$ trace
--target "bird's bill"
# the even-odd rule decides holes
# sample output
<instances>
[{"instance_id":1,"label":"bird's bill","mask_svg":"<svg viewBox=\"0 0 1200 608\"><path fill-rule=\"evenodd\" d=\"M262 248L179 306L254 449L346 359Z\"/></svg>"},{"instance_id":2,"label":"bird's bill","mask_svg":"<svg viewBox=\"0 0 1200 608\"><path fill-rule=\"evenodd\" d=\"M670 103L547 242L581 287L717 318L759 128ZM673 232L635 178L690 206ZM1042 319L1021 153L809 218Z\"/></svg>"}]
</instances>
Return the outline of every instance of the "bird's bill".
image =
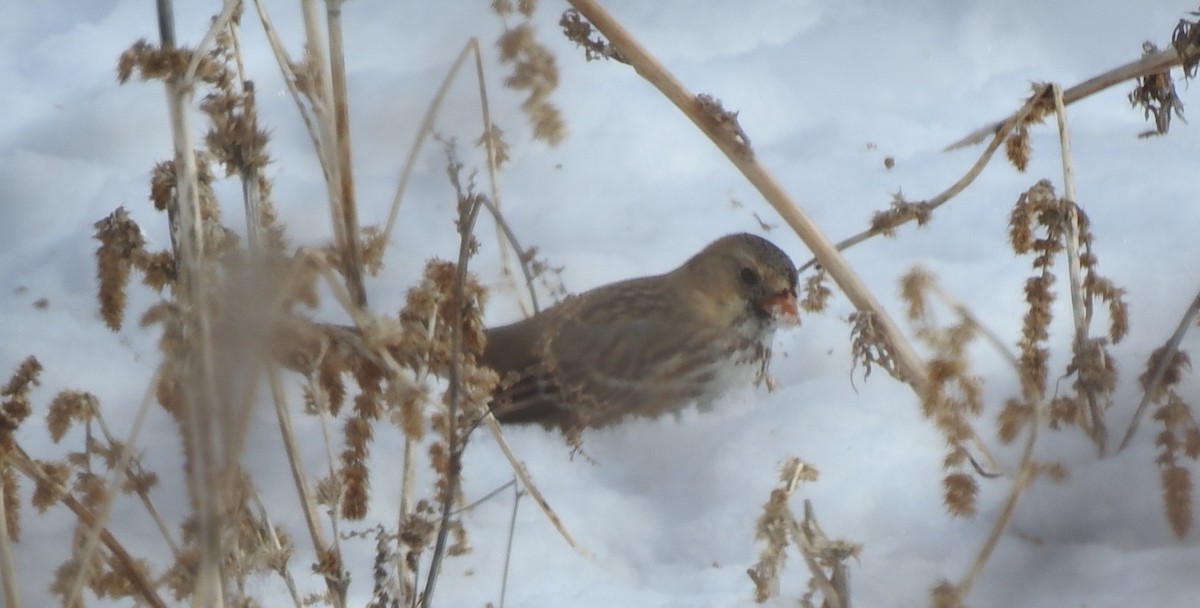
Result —
<instances>
[{"instance_id":1,"label":"bird's bill","mask_svg":"<svg viewBox=\"0 0 1200 608\"><path fill-rule=\"evenodd\" d=\"M788 292L784 292L764 298L761 303L762 309L766 311L777 321L784 324L793 325L799 324L798 310L798 306L795 294Z\"/></svg>"}]
</instances>

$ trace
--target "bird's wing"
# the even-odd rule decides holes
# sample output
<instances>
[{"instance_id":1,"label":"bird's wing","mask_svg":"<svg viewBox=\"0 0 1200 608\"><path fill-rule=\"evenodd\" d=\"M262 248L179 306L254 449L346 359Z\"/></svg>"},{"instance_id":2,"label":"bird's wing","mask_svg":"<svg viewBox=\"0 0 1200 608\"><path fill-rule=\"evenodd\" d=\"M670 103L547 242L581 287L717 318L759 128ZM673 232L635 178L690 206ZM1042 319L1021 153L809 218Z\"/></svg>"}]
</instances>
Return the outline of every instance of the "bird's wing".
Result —
<instances>
[{"instance_id":1,"label":"bird's wing","mask_svg":"<svg viewBox=\"0 0 1200 608\"><path fill-rule=\"evenodd\" d=\"M534 422L562 426L595 426L614 421L632 410L653 414L698 397L698 362L706 360L705 349L713 348L714 336L691 323L679 323L680 317L686 316L678 306L645 307L632 314L620 314L604 308L605 298L590 298L573 309L569 302L546 327L535 349L534 363L510 376L509 381L499 393L493 410L503 422Z\"/></svg>"}]
</instances>

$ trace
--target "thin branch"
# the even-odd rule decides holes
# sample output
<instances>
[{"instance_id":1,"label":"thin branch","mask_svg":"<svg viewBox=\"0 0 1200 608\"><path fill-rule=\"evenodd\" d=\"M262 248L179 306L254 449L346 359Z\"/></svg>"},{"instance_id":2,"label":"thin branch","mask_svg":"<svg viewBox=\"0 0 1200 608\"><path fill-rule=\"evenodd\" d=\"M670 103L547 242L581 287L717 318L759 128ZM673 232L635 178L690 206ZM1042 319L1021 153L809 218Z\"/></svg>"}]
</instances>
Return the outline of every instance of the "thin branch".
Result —
<instances>
[{"instance_id":1,"label":"thin branch","mask_svg":"<svg viewBox=\"0 0 1200 608\"><path fill-rule=\"evenodd\" d=\"M488 427L500 450L521 482L521 486L525 489L547 518L571 548L583 557L592 558L591 552L581 546L575 540L566 529L562 521L550 506L544 496L534 483L528 472L516 457L505 437L499 423L492 412L484 413L483 421Z\"/></svg>"},{"instance_id":2,"label":"thin branch","mask_svg":"<svg viewBox=\"0 0 1200 608\"><path fill-rule=\"evenodd\" d=\"M1129 80L1163 72L1182 64L1186 57L1191 57L1200 52L1200 48L1193 44L1189 46L1181 52L1170 46L1164 50L1153 53L1108 71L1063 91L1063 102L1067 105L1083 99L1108 88ZM974 131L965 137L949 145L945 150L949 151L977 144L989 135L996 133L1011 117L984 126Z\"/></svg>"},{"instance_id":3,"label":"thin branch","mask_svg":"<svg viewBox=\"0 0 1200 608\"><path fill-rule=\"evenodd\" d=\"M105 484L108 488L116 489L122 487L134 453L134 447L137 443L151 406L155 401L155 393L161 374L159 370L152 377L145 391L129 432L116 463L112 466L110 479ZM113 503L119 494L113 490L106 494L94 519L96 523L90 526L81 548L78 553L79 564L86 564L90 562L93 554L99 547L101 534L109 520ZM73 605L80 600L85 582L87 567L81 567L75 574L69 587L66 604Z\"/></svg>"},{"instance_id":4,"label":"thin branch","mask_svg":"<svg viewBox=\"0 0 1200 608\"><path fill-rule=\"evenodd\" d=\"M1084 367L1090 365L1084 358L1090 357L1088 345L1089 318L1085 310L1085 298L1080 257L1081 235L1069 131L1062 88L1057 84L1052 84L1051 89L1055 107L1060 140L1065 196L1069 204L1068 220L1066 224L1067 232L1064 236L1068 267L1069 288L1075 332L1074 345L1075 357L1080 364L1076 374L1085 374ZM1108 433L1104 421L1104 413L1107 407L1106 401L1090 383L1081 383L1088 406L1090 421L1086 428L1102 458L1106 451Z\"/></svg>"},{"instance_id":5,"label":"thin branch","mask_svg":"<svg viewBox=\"0 0 1200 608\"><path fill-rule=\"evenodd\" d=\"M182 81L188 86L193 82L200 63L209 46L213 44L221 30L229 24L234 14L241 7L241 0L224 0L222 11L212 22L201 41L192 53L189 63L182 77Z\"/></svg>"},{"instance_id":6,"label":"thin branch","mask_svg":"<svg viewBox=\"0 0 1200 608\"><path fill-rule=\"evenodd\" d=\"M462 314L465 307L465 283L468 263L471 253L475 223L481 208L480 196L474 196L469 203L470 207L460 212L459 228L460 236L460 245L453 287L454 302L451 331L451 350L448 374L447 419L449 430L447 434L447 451L449 455L449 468L446 492L443 502L441 516L421 602L422 608L430 608L446 550L454 504L458 493L461 480L461 464L463 447L460 443L458 424L459 402L461 394L461 362L463 358ZM460 207L468 202L460 200Z\"/></svg>"},{"instance_id":7,"label":"thin branch","mask_svg":"<svg viewBox=\"0 0 1200 608\"><path fill-rule=\"evenodd\" d=\"M1181 319L1175 331L1162 349L1162 353L1144 389L1144 393L1136 411L1118 448L1118 452L1124 450L1128 445L1136 431L1142 418L1152 401L1152 397L1158 390L1185 335L1194 324L1197 317L1200 313L1200 293L1198 293Z\"/></svg>"},{"instance_id":8,"label":"thin branch","mask_svg":"<svg viewBox=\"0 0 1200 608\"><path fill-rule=\"evenodd\" d=\"M340 195L337 199L337 214L341 217L338 226L343 231L338 237L342 268L353 302L360 307L366 307L367 301L363 279L362 246L358 234L359 226L352 167L350 135L343 38L341 20L341 7L345 0L326 0L326 10L329 45L332 107L334 111L334 140L338 182L336 186Z\"/></svg>"},{"instance_id":9,"label":"thin branch","mask_svg":"<svg viewBox=\"0 0 1200 608\"><path fill-rule=\"evenodd\" d=\"M1037 386L1022 371L1019 360L1013 355L996 334L983 325L965 306L935 284L931 282L929 286L932 293L952 308L991 342L1019 376L1025 401L1030 404L1032 415L1028 421L1029 431L1016 474L1001 512L994 522L988 537L978 551L970 569L957 586L958 593L964 598L968 595L990 557L1001 535L1010 522L1025 491L1036 475L1036 464L1034 460L1034 451L1044 415L1044 404Z\"/></svg>"},{"instance_id":10,"label":"thin branch","mask_svg":"<svg viewBox=\"0 0 1200 608\"><path fill-rule=\"evenodd\" d=\"M319 128L316 123L319 119L314 116L325 112L319 96L312 96L307 97L313 108L308 108L304 103L304 97L297 86L297 76L291 67L293 63L287 53L274 26L270 20L261 0L253 0L268 41L283 76L284 81L295 104L314 148L326 182L332 182L327 160L322 151L320 140Z\"/></svg>"},{"instance_id":11,"label":"thin branch","mask_svg":"<svg viewBox=\"0 0 1200 608\"><path fill-rule=\"evenodd\" d=\"M0 580L3 586L3 596L5 600L5 606L13 608L20 608L20 605L14 568L14 561L9 532L9 517L6 511L6 500L4 484L0 479Z\"/></svg>"},{"instance_id":12,"label":"thin branch","mask_svg":"<svg viewBox=\"0 0 1200 608\"><path fill-rule=\"evenodd\" d=\"M272 549L276 552L281 554L287 551L277 533L277 526L272 522L257 490L254 486L250 485L248 489L252 494L252 499L258 513L259 518L263 525L266 537ZM295 607L300 608L305 605L301 599L293 577L285 560L280 560L274 569L283 579Z\"/></svg>"},{"instance_id":13,"label":"thin branch","mask_svg":"<svg viewBox=\"0 0 1200 608\"><path fill-rule=\"evenodd\" d=\"M286 455L296 491L310 538L317 554L322 556L328 549L328 543L319 521L318 509L308 484L308 475L304 472L297 439L285 398L283 385L278 368L272 366L268 371L271 392ZM326 576L327 587L336 607L345 608L345 595L349 582L343 578L336 581Z\"/></svg>"},{"instance_id":14,"label":"thin branch","mask_svg":"<svg viewBox=\"0 0 1200 608\"><path fill-rule=\"evenodd\" d=\"M507 536L499 602L498 608L504 608L512 554L512 550L515 537L516 522L521 498L524 494L520 487L516 486L515 479L511 483L514 491L513 502Z\"/></svg>"},{"instance_id":15,"label":"thin branch","mask_svg":"<svg viewBox=\"0 0 1200 608\"><path fill-rule=\"evenodd\" d=\"M390 242L395 223L398 217L399 209L415 167L419 152L433 130L433 125L446 95L458 72L468 56L474 37L462 49L451 66L426 110L405 160L397 187L382 234L384 242Z\"/></svg>"},{"instance_id":16,"label":"thin branch","mask_svg":"<svg viewBox=\"0 0 1200 608\"><path fill-rule=\"evenodd\" d=\"M222 606L224 601L220 578L220 532L218 525L219 495L211 489L216 487L217 459L214 441L214 416L217 412L210 312L206 296L207 289L203 272L205 245L199 194L196 154L188 121L189 107L194 89L191 81L176 75L168 78L165 83L176 167L176 195L169 206L174 249L178 275L176 295L185 318L183 325L186 340L190 347L183 363L187 444L192 452L189 457L192 468L187 480L196 509L196 536L200 557L196 575L195 600L203 605ZM174 46L174 31L169 0L160 0L158 6L160 28L160 38L166 50Z\"/></svg>"},{"instance_id":17,"label":"thin branch","mask_svg":"<svg viewBox=\"0 0 1200 608\"><path fill-rule=\"evenodd\" d=\"M155 608L166 608L167 604L158 595L154 584L146 578L135 559L130 555L116 538L103 526L92 512L52 478L22 450L18 448L8 458L10 463L26 477L36 482L54 488L60 502L70 510L82 524L90 528L99 529L99 540L111 554L112 564L137 591L142 601Z\"/></svg>"},{"instance_id":18,"label":"thin branch","mask_svg":"<svg viewBox=\"0 0 1200 608\"><path fill-rule=\"evenodd\" d=\"M534 274L530 266L531 262L529 254L519 245L510 226L499 211L500 202L496 142L494 134L494 126L491 120L484 70L484 65L478 39L473 37L470 44L474 55L484 130L483 140L487 154L490 197L483 202L497 224L498 231L502 234L504 239L517 255L519 265L524 276L529 293L533 314L539 314L540 308L534 283ZM511 273L507 272L508 264L508 249L500 247L502 265L506 270L505 275L511 277Z\"/></svg>"},{"instance_id":19,"label":"thin branch","mask_svg":"<svg viewBox=\"0 0 1200 608\"><path fill-rule=\"evenodd\" d=\"M491 123L485 82L482 70L483 63L477 38L471 38L460 52L451 66L426 110L405 160L382 234L383 242L390 242L401 204L416 165L420 150L433 132L433 126L445 97L456 76L470 53L474 54L485 133L484 141L488 160L490 198L484 200L485 207L496 222L508 243L516 253L528 288L532 306L535 314L540 310L534 283L534 273L530 267L528 251L522 247L514 232L499 211L498 181L495 164L496 153L493 139L490 135Z\"/></svg>"},{"instance_id":20,"label":"thin branch","mask_svg":"<svg viewBox=\"0 0 1200 608\"><path fill-rule=\"evenodd\" d=\"M931 212L959 194L975 181L1014 128L1023 123L1040 99L1042 93L1035 93L1026 102L1019 111L998 127L992 140L969 170L946 190L929 199L909 204L915 207ZM880 226L873 226L836 244L837 251L843 251L879 235L891 232L900 226L915 220L918 216L913 212L904 217ZM818 263L818 259L814 258L797 268L800 274Z\"/></svg>"}]
</instances>

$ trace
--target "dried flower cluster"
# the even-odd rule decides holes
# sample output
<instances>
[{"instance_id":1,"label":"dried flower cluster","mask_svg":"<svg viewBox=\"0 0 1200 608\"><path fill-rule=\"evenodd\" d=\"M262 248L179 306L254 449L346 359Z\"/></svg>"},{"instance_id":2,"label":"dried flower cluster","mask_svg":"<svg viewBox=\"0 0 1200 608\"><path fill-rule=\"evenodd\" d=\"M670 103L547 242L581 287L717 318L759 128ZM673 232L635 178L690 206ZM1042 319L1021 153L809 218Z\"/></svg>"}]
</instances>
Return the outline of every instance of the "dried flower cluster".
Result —
<instances>
[{"instance_id":1,"label":"dried flower cluster","mask_svg":"<svg viewBox=\"0 0 1200 608\"><path fill-rule=\"evenodd\" d=\"M1165 134L1169 132L1172 116L1183 118L1183 105L1176 92L1174 80L1168 70L1137 78L1137 85L1128 96L1131 106L1142 108L1146 119L1154 121L1154 128L1140 133L1139 137L1146 138ZM1144 42L1143 47L1144 56L1158 53L1158 47L1150 42Z\"/></svg>"},{"instance_id":2,"label":"dried flower cluster","mask_svg":"<svg viewBox=\"0 0 1200 608\"><path fill-rule=\"evenodd\" d=\"M828 539L816 521L811 504L806 500L804 518L799 520L790 508L790 499L801 483L817 481L818 473L816 469L797 458L790 458L782 464L780 471L780 484L771 493L756 524L755 538L765 543L758 561L746 571L755 587L754 597L756 602L764 603L779 595L779 578L785 566L787 546L794 545L805 561L810 573L808 591L800 600L800 605L809 608L816 606L835 608L848 608L850 604L846 561L859 556L862 546L848 541ZM814 602L814 598L819 592L823 599L819 604Z\"/></svg>"},{"instance_id":3,"label":"dried flower cluster","mask_svg":"<svg viewBox=\"0 0 1200 608\"><path fill-rule=\"evenodd\" d=\"M948 512L956 516L970 516L975 514L978 484L971 472L972 462L968 445L977 435L972 422L983 411L982 378L971 374L967 351L977 336L977 328L970 319L964 318L946 328L935 325L931 306L927 298L933 284L932 276L920 269L913 269L902 280L901 295L907 306L906 315L916 326L916 336L934 351L928 362L929 380L921 399L923 415L932 421L943 435L947 448L942 467L948 472L943 480L943 499Z\"/></svg>"},{"instance_id":4,"label":"dried flower cluster","mask_svg":"<svg viewBox=\"0 0 1200 608\"><path fill-rule=\"evenodd\" d=\"M813 274L806 278L801 289L803 296L799 303L800 308L807 312L816 314L824 311L832 292L828 285L829 279L827 272L822 268L818 268Z\"/></svg>"},{"instance_id":5,"label":"dried flower cluster","mask_svg":"<svg viewBox=\"0 0 1200 608\"><path fill-rule=\"evenodd\" d=\"M864 368L864 378L868 378L874 366L878 366L894 377L900 377L900 370L891 352L886 337L879 328L874 314L868 312L856 311L850 315L849 321L851 325L851 350L852 364L855 370L860 363Z\"/></svg>"},{"instance_id":6,"label":"dried flower cluster","mask_svg":"<svg viewBox=\"0 0 1200 608\"><path fill-rule=\"evenodd\" d=\"M528 96L521 107L532 125L534 137L553 146L561 142L566 137L566 127L560 112L550 101L550 96L558 85L558 69L553 54L535 39L533 26L527 21L533 10L533 2L520 2L521 14L528 19L523 23L505 30L497 42L501 62L512 65L513 72L505 79L505 85L510 88L526 92ZM493 2L493 9L504 18L511 14L511 4L507 2Z\"/></svg>"},{"instance_id":7,"label":"dried flower cluster","mask_svg":"<svg viewBox=\"0 0 1200 608\"><path fill-rule=\"evenodd\" d=\"M600 33L594 31L593 27L574 9L567 9L563 14L559 22L565 37L584 50L586 61L609 59L628 64L628 60L624 58L616 47L606 41Z\"/></svg>"},{"instance_id":8,"label":"dried flower cluster","mask_svg":"<svg viewBox=\"0 0 1200 608\"><path fill-rule=\"evenodd\" d=\"M1029 127L1036 124L1041 124L1047 115L1052 114L1055 110L1051 94L1051 87L1045 83L1032 83L1033 92L1027 103L1028 110L1024 117L1015 124L1012 131L1004 141L1006 157L1018 171L1024 172L1032 155Z\"/></svg>"},{"instance_id":9,"label":"dried flower cluster","mask_svg":"<svg viewBox=\"0 0 1200 608\"><path fill-rule=\"evenodd\" d=\"M870 230L885 236L894 236L894 229L899 226L910 221L916 221L919 226L924 226L930 221L935 205L926 201L914 202L907 201L901 193L894 193L889 209L874 213L870 221Z\"/></svg>"},{"instance_id":10,"label":"dried flower cluster","mask_svg":"<svg viewBox=\"0 0 1200 608\"><path fill-rule=\"evenodd\" d=\"M1093 237L1086 214L1076 203L1057 196L1050 182L1042 180L1020 196L1011 213L1009 239L1014 252L1020 255L1033 255L1032 266L1036 274L1027 280L1025 291L1028 308L1024 320L1019 344L1022 373L1043 397L1046 393L1049 372L1047 343L1055 294L1052 287L1056 280L1055 264L1061 254L1073 247L1077 253L1082 279L1077 296L1082 304L1084 328L1077 328L1077 338L1067 375L1074 375L1074 394L1057 396L1050 404L1050 425L1055 428L1063 424L1080 427L1101 447L1106 439L1103 408L1095 405L1116 389L1116 369L1107 347L1121 341L1128 332L1128 315L1123 291L1097 272L1098 259L1093 249ZM1001 415L1001 429L1014 429L1028 416L1029 404L1012 401ZM1085 331L1092 321L1097 303L1107 308L1108 326L1105 338L1088 338ZM1012 431L1002 431L1002 439L1011 440L1014 435Z\"/></svg>"},{"instance_id":11,"label":"dried flower cluster","mask_svg":"<svg viewBox=\"0 0 1200 608\"><path fill-rule=\"evenodd\" d=\"M1190 460L1193 464L1200 460L1200 428L1189 404L1180 394L1178 389L1190 364L1190 358L1183 352L1160 348L1148 359L1145 372L1138 379L1150 402L1158 405L1152 418L1163 426L1154 441L1160 452L1155 462L1159 467L1166 519L1177 537L1184 538L1192 528L1194 517L1192 473L1181 460Z\"/></svg>"}]
</instances>

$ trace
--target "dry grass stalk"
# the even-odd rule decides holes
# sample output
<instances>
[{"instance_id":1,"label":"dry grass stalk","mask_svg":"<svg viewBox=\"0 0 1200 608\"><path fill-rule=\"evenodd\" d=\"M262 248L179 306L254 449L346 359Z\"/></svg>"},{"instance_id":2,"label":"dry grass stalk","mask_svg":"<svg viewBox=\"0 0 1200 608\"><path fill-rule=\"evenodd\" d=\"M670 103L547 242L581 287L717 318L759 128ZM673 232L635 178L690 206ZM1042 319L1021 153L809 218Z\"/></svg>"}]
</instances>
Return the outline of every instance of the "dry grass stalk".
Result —
<instances>
[{"instance_id":1,"label":"dry grass stalk","mask_svg":"<svg viewBox=\"0 0 1200 608\"><path fill-rule=\"evenodd\" d=\"M1054 429L1063 424L1076 426L1084 430L1099 448L1106 443L1107 434L1103 421L1103 409L1116 385L1116 371L1107 346L1121 342L1128 330L1124 291L1099 274L1088 217L1075 201L1058 197L1049 181L1042 180L1019 198L1011 213L1009 238L1014 252L1020 255L1033 254L1032 266L1036 274L1027 281L1025 289L1028 310L1025 316L1020 344L1022 367L1044 397L1047 387L1049 350L1047 345L1055 295L1051 287L1056 279L1054 268L1057 255L1072 248L1076 238L1080 276L1070 287L1078 290L1079 302L1083 309L1076 327L1074 355L1065 375L1075 375L1073 395L1056 397L1049 405L1049 422ZM1087 331L1098 303L1106 305L1109 322L1105 338L1088 337ZM1015 405L1006 409L1006 415L1018 411Z\"/></svg>"},{"instance_id":2,"label":"dry grass stalk","mask_svg":"<svg viewBox=\"0 0 1200 608\"><path fill-rule=\"evenodd\" d=\"M896 228L915 220L920 227L932 220L932 212L965 190L982 172L1002 144L1012 145L1013 138L1009 136L1014 130L1022 128L1035 114L1035 110L1040 104L1040 89L1035 92L1018 111L998 128L991 141L970 169L946 190L926 200L914 202L907 200L900 193L894 194L890 209L873 214L869 228L835 244L838 250L843 251L877 236L894 236ZM800 266L800 272L819 263L815 258Z\"/></svg>"},{"instance_id":3,"label":"dry grass stalk","mask_svg":"<svg viewBox=\"0 0 1200 608\"><path fill-rule=\"evenodd\" d=\"M0 584L3 588L3 594L5 605L14 608L19 608L20 604L17 592L17 586L9 527L7 523L9 519L7 513L8 509L6 504L9 500L6 488L10 483L0 482Z\"/></svg>"},{"instance_id":4,"label":"dry grass stalk","mask_svg":"<svg viewBox=\"0 0 1200 608\"><path fill-rule=\"evenodd\" d=\"M909 308L909 319L922 323L917 334L943 353L931 369L941 370L935 376L943 384L957 384L960 388L960 397L948 396L944 388L934 389L925 400L926 415L934 415L951 448L945 462L946 468L961 467L965 455L955 445L961 441L964 428L971 428L966 415L976 415L982 411L979 388L975 380L965 375L966 367L964 356L965 341L982 334L1005 358L1017 374L1022 388L1022 414L1019 419L1007 421L1013 439L1023 429L1028 429L1020 460L1005 503L967 573L958 584L944 583L933 589L934 606L961 606L985 567L1003 531L1011 521L1021 498L1039 474L1060 480L1064 474L1060 466L1035 462L1034 452L1045 409L1039 380L1017 356L1013 355L999 338L989 330L960 302L941 289L927 273L916 269L905 276L903 293ZM947 507L952 514L973 514L976 483L964 471L957 471L948 476L945 483ZM961 318L962 322L943 331L930 324L930 307L924 296L928 293L937 297Z\"/></svg>"},{"instance_id":5,"label":"dry grass stalk","mask_svg":"<svg viewBox=\"0 0 1200 608\"><path fill-rule=\"evenodd\" d=\"M152 390L148 389L141 402L126 441L117 443L104 423L95 397L61 393L50 406L47 418L53 437L60 438L74 418L89 421L94 418L102 428L108 442L117 452L116 462L110 468L108 480L102 483L105 488L121 488L125 486L126 476L131 473L131 462L134 458L134 451L154 397ZM89 505L95 513L95 523L84 532L84 540L79 546L73 559L80 563L90 563L94 552L98 549L103 526L107 525L116 496L115 492L106 492L98 504ZM156 485L156 479L152 474L146 477L133 475L133 485L153 519L170 544L170 535L146 493L149 486ZM64 603L71 605L81 601L85 580L86 569L81 568L71 582ZM156 373L148 387L156 386L158 377Z\"/></svg>"},{"instance_id":6,"label":"dry grass stalk","mask_svg":"<svg viewBox=\"0 0 1200 608\"><path fill-rule=\"evenodd\" d=\"M463 324L469 321L464 318L465 300L465 286L468 261L479 245L474 239L475 222L482 207L482 195L473 192L470 186L464 188L459 173L462 167L447 149L450 156L449 173L457 194L458 218L456 224L460 237L459 251L451 294L452 299L451 359L447 376L449 385L446 399L446 449L448 461L441 507L442 511L424 590L421 596L422 608L431 607L452 524L453 506L458 499L461 480L461 459L466 437L458 422L461 411L470 411L472 419L481 411L487 411L488 389L482 402L476 402L473 408L464 406L469 398L462 395L468 389L463 382L462 359L466 349ZM472 336L475 348L470 351L470 359L482 353L483 341L477 336ZM470 320L476 332L482 332L482 323L480 317Z\"/></svg>"},{"instance_id":7,"label":"dry grass stalk","mask_svg":"<svg viewBox=\"0 0 1200 608\"><path fill-rule=\"evenodd\" d=\"M181 327L190 353L179 362L186 378L183 382L187 459L193 473L188 477L197 523L197 544L200 554L194 591L198 601L203 605L222 606L225 602L221 582L219 510L219 495L209 489L218 486L217 450L213 416L217 410L214 361L212 349L211 321L207 304L209 290L202 268L206 251L195 151L188 118L195 73L205 49L201 47L192 54L186 72L169 75L165 80L177 173L175 197L168 206L172 229L178 288L176 295L188 320ZM161 45L168 52L174 49L174 25L170 16L159 14ZM211 41L226 22L217 19L204 38ZM226 3L225 19L231 17L235 3ZM159 2L160 8L170 3Z\"/></svg>"},{"instance_id":8,"label":"dry grass stalk","mask_svg":"<svg viewBox=\"0 0 1200 608\"><path fill-rule=\"evenodd\" d=\"M1111 404L1111 392L1115 387L1115 377L1108 381L1104 381L1106 352L1089 337L1090 305L1085 287L1080 252L1083 236L1077 203L1070 208L1065 226L1064 247L1068 262L1068 274L1075 332L1073 346L1077 372L1081 378L1090 377L1097 381L1080 381L1082 397L1087 403L1088 419L1085 429L1097 448L1099 454L1102 458L1107 451L1108 433L1104 415ZM1065 194L1067 201L1077 202L1072 157L1062 90L1058 84L1051 85L1059 131Z\"/></svg>"},{"instance_id":9,"label":"dry grass stalk","mask_svg":"<svg viewBox=\"0 0 1200 608\"><path fill-rule=\"evenodd\" d=\"M1200 427L1193 412L1194 404L1185 400L1178 389L1190 365L1190 357L1178 348L1183 336L1200 311L1200 296L1196 296L1176 331L1166 344L1153 352L1146 363L1146 369L1138 379L1144 394L1119 449L1126 447L1137 427L1139 419L1151 403L1158 405L1152 418L1164 427L1154 439L1159 452L1155 461L1159 468L1165 518L1177 537L1184 538L1193 526L1194 510L1192 471L1185 466L1184 460L1200 461Z\"/></svg>"},{"instance_id":10,"label":"dry grass stalk","mask_svg":"<svg viewBox=\"0 0 1200 608\"><path fill-rule=\"evenodd\" d=\"M804 520L798 520L789 507L790 499L801 483L816 481L818 474L817 470L797 458L791 458L783 463L780 470L780 485L771 494L756 525L755 538L766 542L758 561L746 572L755 586L754 599L760 604L779 596L779 580L786 562L786 548L793 543L804 559L810 573L809 590L799 601L802 606L813 608L813 597L818 591L823 597L821 607L826 608L849 608L848 576L845 570L845 560L859 556L862 546L844 541L828 539L818 525L810 502L806 500Z\"/></svg>"},{"instance_id":11,"label":"dry grass stalk","mask_svg":"<svg viewBox=\"0 0 1200 608\"><path fill-rule=\"evenodd\" d=\"M1185 335L1200 314L1200 295L1198 293L1181 319L1175 331L1165 344L1152 355L1149 362L1151 364L1148 375L1143 383L1143 396L1128 426L1118 450L1124 450L1129 444L1139 425L1140 421L1151 402L1156 401L1161 394L1161 387L1169 378L1168 372L1172 369L1172 363Z\"/></svg>"},{"instance_id":12,"label":"dry grass stalk","mask_svg":"<svg viewBox=\"0 0 1200 608\"><path fill-rule=\"evenodd\" d=\"M928 381L928 372L912 346L860 278L811 220L789 197L775 178L755 159L748 140L738 135L741 129L730 126L728 113L713 113L714 99L709 96L706 101L693 94L644 49L610 14L592 0L572 0L571 5L607 39L641 76L657 88L700 128L758 190L801 238L858 310L872 314L900 373L897 377L920 391Z\"/></svg>"},{"instance_id":13,"label":"dry grass stalk","mask_svg":"<svg viewBox=\"0 0 1200 608\"><path fill-rule=\"evenodd\" d=\"M1160 74L1176 66L1183 65L1188 70L1193 70L1197 59L1200 55L1200 40L1194 37L1178 38L1179 42L1170 49L1146 54L1139 59L1105 72L1063 91L1063 103L1068 105L1111 87L1132 79L1143 78L1156 74ZM1011 116L981 127L947 147L947 151L978 144L987 137L996 133L1013 118Z\"/></svg>"},{"instance_id":14,"label":"dry grass stalk","mask_svg":"<svg viewBox=\"0 0 1200 608\"><path fill-rule=\"evenodd\" d=\"M343 38L341 20L341 6L345 0L326 0L326 11L328 38L330 87L327 105L332 108L333 134L333 145L337 179L336 186L338 196L331 198L335 202L334 223L338 245L342 256L342 267L348 288L356 306L365 307L367 303L363 277L364 262L361 243L359 239L359 226L353 177ZM331 116L325 115L324 119L329 120Z\"/></svg>"}]
</instances>

